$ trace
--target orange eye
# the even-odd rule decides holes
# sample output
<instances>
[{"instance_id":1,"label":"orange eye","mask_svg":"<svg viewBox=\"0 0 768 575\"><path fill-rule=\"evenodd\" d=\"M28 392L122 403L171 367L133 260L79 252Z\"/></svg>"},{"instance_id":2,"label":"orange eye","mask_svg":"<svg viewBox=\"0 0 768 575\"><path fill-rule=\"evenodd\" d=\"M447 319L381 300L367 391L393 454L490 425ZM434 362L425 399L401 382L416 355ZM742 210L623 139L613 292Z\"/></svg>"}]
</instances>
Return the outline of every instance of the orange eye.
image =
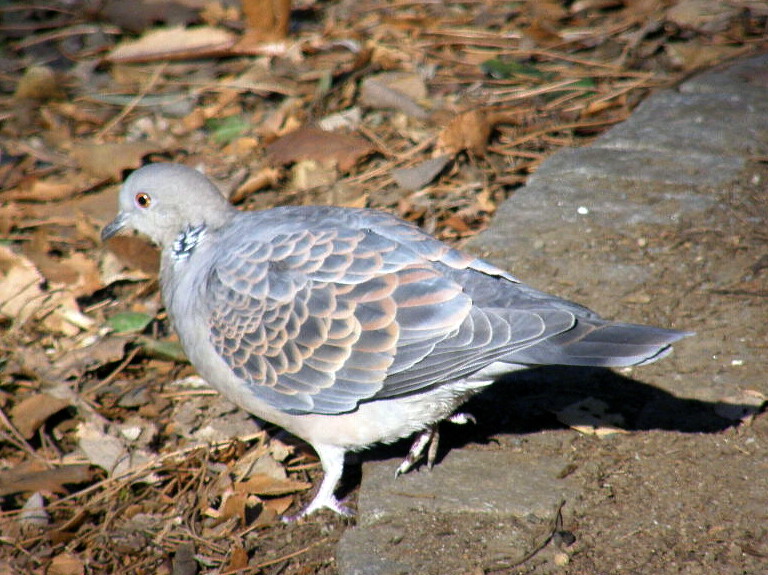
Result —
<instances>
[{"instance_id":1,"label":"orange eye","mask_svg":"<svg viewBox=\"0 0 768 575\"><path fill-rule=\"evenodd\" d=\"M135 197L135 201L137 206L141 208L148 208L151 203L151 198L148 194L144 193L138 193Z\"/></svg>"}]
</instances>

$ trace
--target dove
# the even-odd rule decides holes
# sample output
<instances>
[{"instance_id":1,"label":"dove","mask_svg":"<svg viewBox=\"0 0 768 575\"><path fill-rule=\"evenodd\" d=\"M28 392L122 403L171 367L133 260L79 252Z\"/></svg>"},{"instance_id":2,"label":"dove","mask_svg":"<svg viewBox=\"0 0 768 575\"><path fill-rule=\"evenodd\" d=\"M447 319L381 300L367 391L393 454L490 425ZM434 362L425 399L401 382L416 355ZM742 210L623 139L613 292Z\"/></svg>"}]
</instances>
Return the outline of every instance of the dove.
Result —
<instances>
[{"instance_id":1,"label":"dove","mask_svg":"<svg viewBox=\"0 0 768 575\"><path fill-rule=\"evenodd\" d=\"M544 365L623 367L651 363L671 353L671 344L692 333L607 320L583 306L529 287L497 266L453 248L398 217L376 210L321 206L282 207L251 212L237 210L202 173L180 164L156 163L131 172L119 192L119 215L102 230L103 241L128 228L146 236L161 248L160 284L165 307L189 360L203 379L236 405L308 442L318 455L325 475L313 499L296 518L326 507L345 516L352 513L334 494L343 473L345 454L415 435L414 444L396 473L407 472L426 456L429 467L434 463L439 422L465 423L474 419L456 409L506 372Z\"/></svg>"}]
</instances>

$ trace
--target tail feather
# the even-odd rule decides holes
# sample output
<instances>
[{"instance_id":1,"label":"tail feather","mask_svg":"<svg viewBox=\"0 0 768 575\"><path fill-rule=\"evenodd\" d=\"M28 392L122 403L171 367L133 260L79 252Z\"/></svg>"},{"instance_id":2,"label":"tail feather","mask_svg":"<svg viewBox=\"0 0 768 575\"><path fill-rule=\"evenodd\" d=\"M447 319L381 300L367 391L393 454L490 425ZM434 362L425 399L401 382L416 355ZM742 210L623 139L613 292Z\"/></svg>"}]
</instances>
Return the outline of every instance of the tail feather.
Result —
<instances>
[{"instance_id":1,"label":"tail feather","mask_svg":"<svg viewBox=\"0 0 768 575\"><path fill-rule=\"evenodd\" d=\"M591 318L580 318L572 329L534 345L504 357L504 362L532 365L543 365L554 364L580 366L623 367L651 363L669 354L672 350L671 344L694 333L634 324L610 322Z\"/></svg>"}]
</instances>

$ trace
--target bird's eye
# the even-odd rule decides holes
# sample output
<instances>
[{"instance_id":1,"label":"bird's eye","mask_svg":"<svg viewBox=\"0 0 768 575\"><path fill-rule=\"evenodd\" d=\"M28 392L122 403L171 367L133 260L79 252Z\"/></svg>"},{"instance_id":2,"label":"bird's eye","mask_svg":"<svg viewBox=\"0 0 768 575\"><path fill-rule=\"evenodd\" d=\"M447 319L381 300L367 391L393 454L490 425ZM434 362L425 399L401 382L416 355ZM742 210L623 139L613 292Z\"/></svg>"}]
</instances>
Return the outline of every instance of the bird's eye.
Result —
<instances>
[{"instance_id":1,"label":"bird's eye","mask_svg":"<svg viewBox=\"0 0 768 575\"><path fill-rule=\"evenodd\" d=\"M148 208L151 203L151 198L148 194L144 193L138 193L135 197L135 202L138 207L143 208Z\"/></svg>"}]
</instances>

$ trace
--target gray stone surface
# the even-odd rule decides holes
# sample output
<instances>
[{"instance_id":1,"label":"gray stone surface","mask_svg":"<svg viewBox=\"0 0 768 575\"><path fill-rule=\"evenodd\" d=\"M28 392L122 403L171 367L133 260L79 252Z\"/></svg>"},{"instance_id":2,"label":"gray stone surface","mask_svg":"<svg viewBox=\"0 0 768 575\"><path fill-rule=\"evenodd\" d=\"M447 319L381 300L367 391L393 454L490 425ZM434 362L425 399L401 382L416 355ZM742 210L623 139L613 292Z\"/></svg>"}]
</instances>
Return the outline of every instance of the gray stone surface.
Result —
<instances>
[{"instance_id":1,"label":"gray stone surface","mask_svg":"<svg viewBox=\"0 0 768 575\"><path fill-rule=\"evenodd\" d=\"M456 449L449 452L443 460L431 470L423 468L396 478L395 471L401 460L366 463L363 468L364 480L358 497L359 525L364 526L386 520L392 520L417 511L442 514L459 513L474 513L523 518L532 515L542 518L548 517L560 501L574 495L567 480L557 478L567 464L566 459L537 457L533 454L515 453L504 450L487 451L474 449Z\"/></svg>"},{"instance_id":2,"label":"gray stone surface","mask_svg":"<svg viewBox=\"0 0 768 575\"><path fill-rule=\"evenodd\" d=\"M709 258L708 247L696 248L696 233L722 231L722 242L738 241L739 218L761 218L765 215L736 214L727 200L736 195L752 156L768 156L768 54L706 72L646 99L628 120L583 149L564 150L547 159L529 182L500 207L489 229L469 243L468 249L492 260L530 284L582 302L607 316L701 330L694 343L683 342L673 357L642 370L643 379L667 391L644 406L655 411L675 397L711 400L751 387L765 390L764 371L734 370L744 362L759 362L764 350L756 341L765 333L754 309L721 299L722 310L706 309L707 290L725 289L743 280L750 258ZM466 448L451 450L432 472L419 472L393 479L398 460L366 464L363 471L357 526L345 532L336 556L341 574L467 573L491 567L496 555L521 556L530 543L534 527L549 517L560 498L577 501L585 484L557 479L567 460L554 457L539 458L533 449L513 452ZM659 308L656 298L667 293L667 306L676 306L675 289L682 298L700 297L699 311L668 313L657 323L652 314L671 311ZM691 243L687 260L680 261L679 241ZM670 428L674 429L676 414L668 413ZM685 361L676 363L678 351Z\"/></svg>"}]
</instances>

